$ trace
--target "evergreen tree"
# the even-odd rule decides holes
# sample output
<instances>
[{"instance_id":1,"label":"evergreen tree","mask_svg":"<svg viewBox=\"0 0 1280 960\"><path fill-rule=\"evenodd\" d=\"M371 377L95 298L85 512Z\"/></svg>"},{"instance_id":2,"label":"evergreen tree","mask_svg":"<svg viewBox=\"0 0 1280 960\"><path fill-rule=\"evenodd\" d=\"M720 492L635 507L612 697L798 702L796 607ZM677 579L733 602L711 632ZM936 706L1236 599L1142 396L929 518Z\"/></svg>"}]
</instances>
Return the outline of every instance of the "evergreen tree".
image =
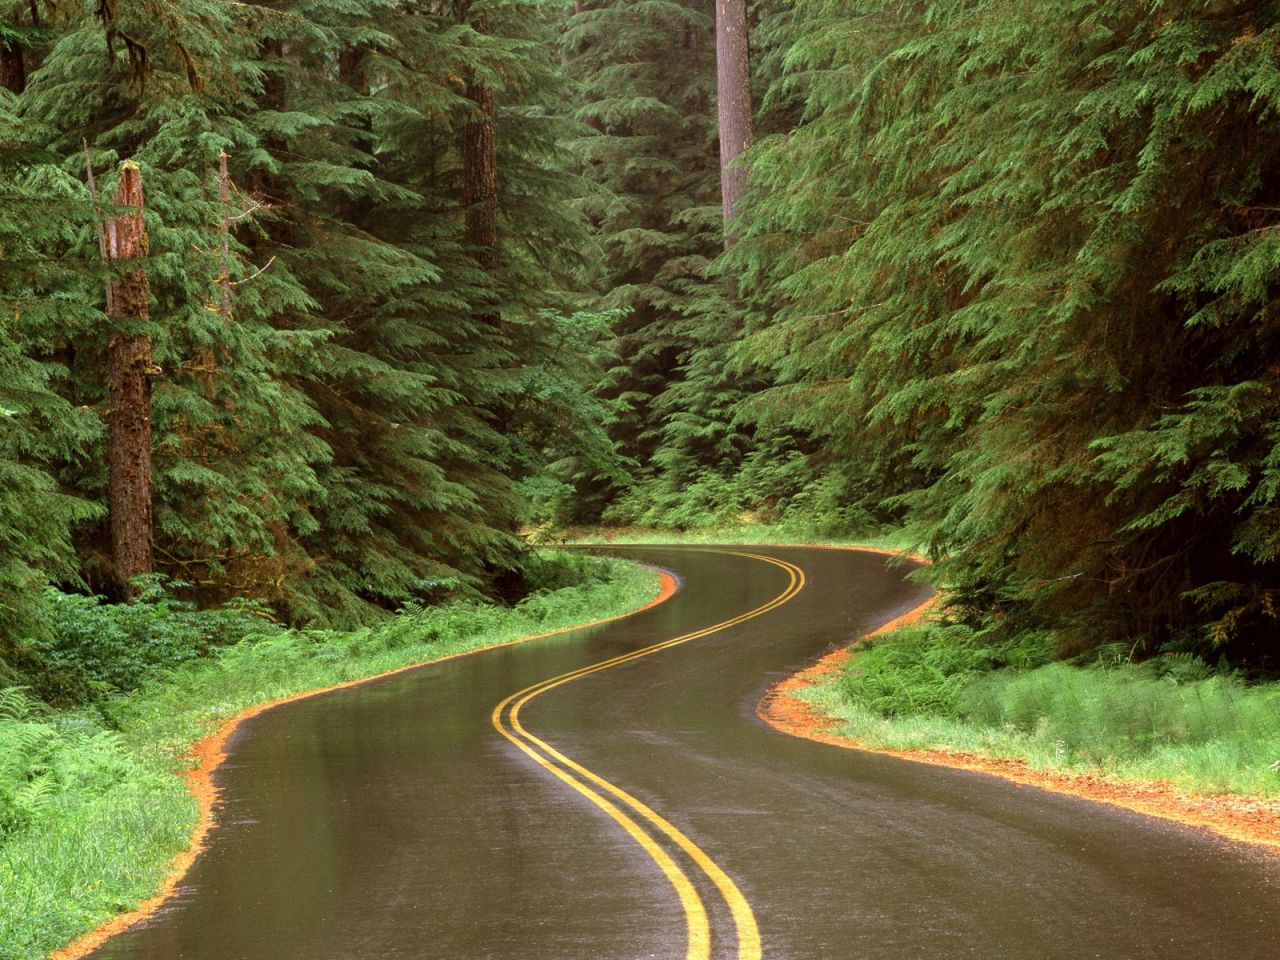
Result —
<instances>
[{"instance_id":1,"label":"evergreen tree","mask_svg":"<svg viewBox=\"0 0 1280 960\"><path fill-rule=\"evenodd\" d=\"M58 325L85 313L74 295L85 288L85 276L48 255L71 231L64 225L68 216L88 215L88 206L78 203L78 184L61 173L40 148L40 131L18 120L15 97L0 89L0 203L7 215L0 218L0 659L7 654L7 638L38 630L38 597L49 578L75 582L77 569L70 536L76 525L102 515L99 508L64 491L51 473L57 464L80 454L102 434L96 419L68 403L51 389L50 382L61 369L50 334Z\"/></svg>"},{"instance_id":2,"label":"evergreen tree","mask_svg":"<svg viewBox=\"0 0 1280 960\"><path fill-rule=\"evenodd\" d=\"M415 11L372 5L358 13L344 5L314 33L314 50L295 38L274 68L279 116L318 115L317 122L266 133L280 161L259 176L281 210L264 244L308 291L312 301L292 325L323 322L336 331L301 384L326 419L323 435L335 456L320 478L329 495L309 545L326 556L313 615L361 599L387 605L457 587L480 588L519 569L521 546L515 535L523 510L515 481L538 468L537 457L522 439L543 406L527 397L526 383L554 332L542 310L562 306L580 226L562 211L569 186L554 162L557 90L545 35L551 25L539 4L473 4L466 10L444 3ZM488 90L494 103L494 196L486 200L484 243L477 242L473 199L465 192L464 131L477 120L464 77ZM486 30L475 30L471 15L483 18ZM344 65L335 78L327 65Z\"/></svg>"},{"instance_id":3,"label":"evergreen tree","mask_svg":"<svg viewBox=\"0 0 1280 960\"><path fill-rule=\"evenodd\" d=\"M177 0L147 8L104 5L99 14L70 22L30 81L21 105L25 120L45 124L65 170L84 175L84 139L93 144L92 163L100 171L99 198L111 196L116 160L128 158L140 165L146 182L151 255L145 263L151 287L151 320L136 327L154 343L154 452L155 551L159 569L203 589L208 597L233 592L280 597L291 568L306 565L290 545L309 523L308 507L321 497L312 468L327 452L304 431L319 419L302 397L284 381L283 371L300 362L310 338L274 329L265 322L281 303L304 296L269 268L263 281L238 285L267 263L251 263L231 237L225 250L220 226L228 213L220 203L216 171L220 149L251 153L258 145L243 119L251 110L261 71L255 63L254 14L250 8ZM104 410L106 381L105 352L113 324L102 311L103 285L84 293L99 309L81 323L47 331L68 360L58 391L78 406ZM93 500L103 500L106 458L100 448L60 470L65 480ZM105 528L83 540L85 571L99 589L107 587ZM91 217L84 217L77 238L55 253L89 263L99 256ZM223 276L236 290L229 316L222 312ZM236 219L252 204L237 196Z\"/></svg>"},{"instance_id":4,"label":"evergreen tree","mask_svg":"<svg viewBox=\"0 0 1280 960\"><path fill-rule=\"evenodd\" d=\"M1007 636L1048 626L1069 650L1114 639L1151 650L1166 642L1241 643L1261 655L1274 588L1268 387L1276 346L1271 335L1270 184L1263 174L1276 147L1274 66L1265 51L1276 33L1275 10L1256 3L1220 7L1169 1L1153 8L1080 0L1052 5L958 2L887 8L880 4L799 3L785 91L805 90L805 120L791 135L760 144L751 166L758 186L740 265L768 309L749 334L748 354L774 368L780 384L759 401L771 415L813 432L845 460L855 488L889 490L939 559L958 612Z\"/></svg>"},{"instance_id":5,"label":"evergreen tree","mask_svg":"<svg viewBox=\"0 0 1280 960\"><path fill-rule=\"evenodd\" d=\"M584 175L594 186L581 202L600 250L595 283L602 292L601 307L626 311L616 325L618 362L602 384L599 395L620 411L610 432L625 454L647 467L641 475L652 481L665 423L681 404L666 392L683 377L679 369L699 344L685 319L700 304L719 296L706 270L721 246L718 167L714 113L714 3L671 0L659 3L606 2L587 5L571 18L563 40L569 71L577 84L580 118L595 131L574 145ZM579 519L589 519L619 492L605 478L585 490Z\"/></svg>"},{"instance_id":6,"label":"evergreen tree","mask_svg":"<svg viewBox=\"0 0 1280 960\"><path fill-rule=\"evenodd\" d=\"M731 244L732 233L730 225L738 210L748 182L748 174L744 165L735 162L752 141L753 111L751 93L750 48L746 0L717 0L716 13L717 108L721 188L726 247Z\"/></svg>"}]
</instances>

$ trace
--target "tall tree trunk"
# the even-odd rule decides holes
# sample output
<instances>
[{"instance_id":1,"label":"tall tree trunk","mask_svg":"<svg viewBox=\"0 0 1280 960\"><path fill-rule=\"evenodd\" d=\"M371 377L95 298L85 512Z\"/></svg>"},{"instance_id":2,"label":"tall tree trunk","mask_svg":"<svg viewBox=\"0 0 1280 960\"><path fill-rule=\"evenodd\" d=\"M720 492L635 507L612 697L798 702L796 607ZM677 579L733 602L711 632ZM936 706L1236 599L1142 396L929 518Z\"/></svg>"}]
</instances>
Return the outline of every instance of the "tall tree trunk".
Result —
<instances>
[{"instance_id":1,"label":"tall tree trunk","mask_svg":"<svg viewBox=\"0 0 1280 960\"><path fill-rule=\"evenodd\" d=\"M498 218L496 143L496 101L492 89L468 70L465 76L465 97L473 105L462 132L462 200L466 219L465 240L479 267L492 275L498 266L500 258ZM510 402L498 399L492 411L493 426L502 435L510 430L512 408ZM494 344L505 339L501 331L501 315L491 306L479 308L474 318L494 329ZM468 3L463 9L464 18L478 34L487 35L493 30L489 16L482 12L473 17ZM493 278L493 290L497 288L497 279Z\"/></svg>"},{"instance_id":2,"label":"tall tree trunk","mask_svg":"<svg viewBox=\"0 0 1280 960\"><path fill-rule=\"evenodd\" d=\"M151 378L153 371L150 338L128 330L149 317L149 290L146 272L141 266L108 285L107 310L123 330L111 337L108 346L109 382L109 500L114 577L126 594L137 592L128 584L133 577L152 571ZM136 164L125 162L113 201L116 205L134 207L137 212L122 213L108 221L105 233L105 256L110 260L128 260L147 256L148 240L142 216L143 200L141 173Z\"/></svg>"},{"instance_id":3,"label":"tall tree trunk","mask_svg":"<svg viewBox=\"0 0 1280 960\"><path fill-rule=\"evenodd\" d=\"M466 213L466 240L473 250L478 263L486 270L493 270L498 265L499 243L497 209L496 126L496 104L492 89L469 74L466 81L466 98L475 106L463 130L462 159L463 170L462 200ZM471 24L478 33L488 33L491 26L487 17L481 17Z\"/></svg>"},{"instance_id":4,"label":"tall tree trunk","mask_svg":"<svg viewBox=\"0 0 1280 960\"><path fill-rule=\"evenodd\" d=\"M725 242L726 249L733 243L727 224L738 211L739 203L747 185L747 169L732 166L732 161L750 145L752 137L752 110L750 84L748 26L745 0L716 0L716 37L718 114L723 215L726 223Z\"/></svg>"}]
</instances>

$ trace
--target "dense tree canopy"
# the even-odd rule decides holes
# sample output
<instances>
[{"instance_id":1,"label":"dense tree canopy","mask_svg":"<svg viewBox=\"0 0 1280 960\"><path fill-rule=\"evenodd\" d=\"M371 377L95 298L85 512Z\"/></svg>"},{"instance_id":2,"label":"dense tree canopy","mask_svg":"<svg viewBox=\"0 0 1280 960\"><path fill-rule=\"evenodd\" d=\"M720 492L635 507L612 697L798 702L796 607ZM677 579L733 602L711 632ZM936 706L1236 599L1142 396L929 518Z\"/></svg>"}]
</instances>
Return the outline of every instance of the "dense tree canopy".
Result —
<instances>
[{"instance_id":1,"label":"dense tree canopy","mask_svg":"<svg viewBox=\"0 0 1280 960\"><path fill-rule=\"evenodd\" d=\"M136 332L152 339L156 566L206 602L255 595L295 620L343 621L461 590L503 592L518 587L524 524L607 519L692 527L751 515L850 535L882 522L904 523L936 560L955 615L1007 641L1049 630L1064 653L1116 641L1145 653L1184 647L1273 667L1280 547L1275 158L1280 149L1280 12L1263 3L959 0L911 3L811 0L724 5L747 14L753 144L729 169L744 193L724 223L719 162L715 0L498 0L221 3L167 0L150 5L7 5L0 27L0 331L0 628L14 634L38 582L119 592L106 536L106 355L113 337ZM132 325L107 315L102 291L118 270L99 262L96 235L122 160L137 162L146 182L150 319Z\"/></svg>"},{"instance_id":2,"label":"dense tree canopy","mask_svg":"<svg viewBox=\"0 0 1280 960\"><path fill-rule=\"evenodd\" d=\"M804 122L758 147L752 170L758 189L746 221L751 240L735 263L749 277L757 308L744 354L774 370L776 385L757 399L760 408L813 434L909 522L939 560L957 611L1005 632L1050 627L1068 650L1118 638L1151 651L1170 642L1204 646L1239 643L1259 656L1274 622L1276 506L1273 396L1275 369L1274 185L1268 175L1277 146L1276 10L1268 4L1070 2L1042 4L963 2L906 5L799 3L779 94L804 91Z\"/></svg>"},{"instance_id":3,"label":"dense tree canopy","mask_svg":"<svg viewBox=\"0 0 1280 960\"><path fill-rule=\"evenodd\" d=\"M106 218L119 160L137 163L145 184L151 311L143 329L153 343L155 542L157 568L210 600L240 594L266 597L291 616L321 621L365 616L364 610L461 589L490 589L520 569L521 480L566 457L581 456L605 470L614 457L581 384L590 378L591 324L573 316L583 228L565 201L575 192L556 145L569 135L560 72L550 50L556 22L545 3L226 5L178 0L64 11L36 32L17 10L11 44L25 67L17 90L3 94L3 277L6 329L4 463L32 498L46 496L52 518L23 501L4 522L6 589L27 590L32 569L64 582L115 590L105 534L106 349L121 323L106 315L94 224ZM461 134L473 115L462 77L483 77L496 103L500 255L495 262L467 244ZM568 421L576 429L543 439ZM481 6L488 30L474 27Z\"/></svg>"}]
</instances>

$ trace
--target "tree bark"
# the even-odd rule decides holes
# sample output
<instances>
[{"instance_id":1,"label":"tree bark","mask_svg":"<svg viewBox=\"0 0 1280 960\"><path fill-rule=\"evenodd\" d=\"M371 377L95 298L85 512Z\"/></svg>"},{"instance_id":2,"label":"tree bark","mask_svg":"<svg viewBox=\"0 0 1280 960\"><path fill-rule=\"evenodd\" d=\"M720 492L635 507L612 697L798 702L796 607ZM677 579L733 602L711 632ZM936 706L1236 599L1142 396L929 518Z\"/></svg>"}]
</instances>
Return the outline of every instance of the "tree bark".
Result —
<instances>
[{"instance_id":1,"label":"tree bark","mask_svg":"<svg viewBox=\"0 0 1280 960\"><path fill-rule=\"evenodd\" d=\"M231 267L230 246L230 198L228 164L228 153L224 150L220 150L219 163L219 192L221 219L220 228L221 256L219 281L220 295L220 312L224 323L229 321L231 313L231 288L230 271Z\"/></svg>"},{"instance_id":2,"label":"tree bark","mask_svg":"<svg viewBox=\"0 0 1280 960\"><path fill-rule=\"evenodd\" d=\"M152 546L151 383L153 369L150 337L129 330L149 317L149 289L146 271L140 266L107 286L107 313L118 322L118 332L110 338L108 346L109 386L109 502L114 578L126 595L136 594L130 580L153 569ZM136 208L136 212L124 212L107 221L104 252L107 260L129 260L147 256L148 239L142 217L143 197L141 174L137 165L125 162L113 201L116 205Z\"/></svg>"},{"instance_id":3,"label":"tree bark","mask_svg":"<svg viewBox=\"0 0 1280 960\"><path fill-rule=\"evenodd\" d=\"M733 240L728 224L736 214L748 181L747 170L732 163L752 142L752 110L750 85L748 25L745 0L716 0L716 37L718 116L721 165L722 207L725 224L725 248L731 246Z\"/></svg>"},{"instance_id":4,"label":"tree bark","mask_svg":"<svg viewBox=\"0 0 1280 960\"><path fill-rule=\"evenodd\" d=\"M466 238L478 263L487 271L497 267L499 256L499 240L497 210L496 125L496 102L491 88L469 75L466 81L466 98L475 106L463 130L462 158L463 168L462 202L466 213ZM478 33L487 33L491 27L487 18L481 18L471 24Z\"/></svg>"},{"instance_id":5,"label":"tree bark","mask_svg":"<svg viewBox=\"0 0 1280 960\"><path fill-rule=\"evenodd\" d=\"M26 82L26 69L23 49L15 42L7 42L0 45L0 84L14 94L21 94L25 90Z\"/></svg>"},{"instance_id":6,"label":"tree bark","mask_svg":"<svg viewBox=\"0 0 1280 960\"><path fill-rule=\"evenodd\" d=\"M492 90L468 71L466 78L465 96L474 105L462 132L462 199L466 220L465 239L478 265L489 274L499 265L499 241L496 152L496 101ZM493 327L501 326L501 316L493 309L475 314L478 320ZM471 20L471 26L477 33L488 34L492 28L488 16L481 15Z\"/></svg>"}]
</instances>

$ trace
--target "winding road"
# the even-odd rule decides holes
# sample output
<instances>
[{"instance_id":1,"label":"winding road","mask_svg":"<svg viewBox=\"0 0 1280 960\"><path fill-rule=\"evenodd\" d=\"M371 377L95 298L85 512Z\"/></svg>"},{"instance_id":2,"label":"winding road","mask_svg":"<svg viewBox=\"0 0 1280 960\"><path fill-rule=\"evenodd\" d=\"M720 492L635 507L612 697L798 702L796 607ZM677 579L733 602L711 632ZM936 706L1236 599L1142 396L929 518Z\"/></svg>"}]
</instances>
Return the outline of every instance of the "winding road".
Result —
<instances>
[{"instance_id":1,"label":"winding road","mask_svg":"<svg viewBox=\"0 0 1280 960\"><path fill-rule=\"evenodd\" d=\"M874 553L802 548L626 547L609 551L663 566L680 578L681 590L664 604L610 624L440 663L268 711L239 727L216 778L223 794L218 827L174 898L157 915L96 949L96 960L856 960L936 958L1181 958L1239 960L1280 958L1280 859L1202 831L988 777L790 738L755 717L756 703L776 681L923 601L926 591Z\"/></svg>"}]
</instances>

